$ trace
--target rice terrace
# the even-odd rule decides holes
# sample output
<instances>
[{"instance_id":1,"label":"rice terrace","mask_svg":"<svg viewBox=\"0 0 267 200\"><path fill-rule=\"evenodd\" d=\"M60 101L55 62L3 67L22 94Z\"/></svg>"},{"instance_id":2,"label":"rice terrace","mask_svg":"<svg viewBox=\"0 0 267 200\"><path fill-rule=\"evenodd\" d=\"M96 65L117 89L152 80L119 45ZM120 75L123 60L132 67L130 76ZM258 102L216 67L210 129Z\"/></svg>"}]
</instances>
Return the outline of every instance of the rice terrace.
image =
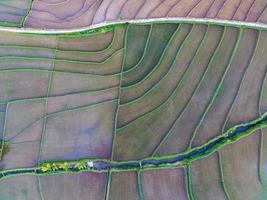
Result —
<instances>
[{"instance_id":1,"label":"rice terrace","mask_svg":"<svg viewBox=\"0 0 267 200\"><path fill-rule=\"evenodd\" d=\"M267 0L0 0L0 200L267 200Z\"/></svg>"}]
</instances>

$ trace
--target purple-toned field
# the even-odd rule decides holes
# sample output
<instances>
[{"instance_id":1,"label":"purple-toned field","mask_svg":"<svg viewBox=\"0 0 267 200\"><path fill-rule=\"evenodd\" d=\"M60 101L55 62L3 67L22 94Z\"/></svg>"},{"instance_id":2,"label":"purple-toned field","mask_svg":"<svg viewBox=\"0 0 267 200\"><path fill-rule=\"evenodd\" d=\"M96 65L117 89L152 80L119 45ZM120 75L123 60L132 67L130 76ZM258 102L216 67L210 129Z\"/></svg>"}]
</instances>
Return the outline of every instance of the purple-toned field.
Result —
<instances>
[{"instance_id":1,"label":"purple-toned field","mask_svg":"<svg viewBox=\"0 0 267 200\"><path fill-rule=\"evenodd\" d=\"M84 172L77 174L71 174L49 175L39 177L40 185L40 190L44 199L75 199L86 200L90 199L95 200L100 200L104 199L105 191L106 173L99 173Z\"/></svg>"},{"instance_id":2,"label":"purple-toned field","mask_svg":"<svg viewBox=\"0 0 267 200\"><path fill-rule=\"evenodd\" d=\"M11 177L3 180L0 183L0 200L37 200L48 199L52 200L57 199L63 199L98 200L103 200L105 195L105 191L106 173L99 173L83 172L79 174L46 175L39 177L32 175L28 175L15 177Z\"/></svg>"},{"instance_id":3,"label":"purple-toned field","mask_svg":"<svg viewBox=\"0 0 267 200\"><path fill-rule=\"evenodd\" d=\"M126 200L124 199L131 200L139 200L138 188L137 177L137 173L133 171L128 171L130 172L112 172L111 177L110 187L109 192L109 199L112 200Z\"/></svg>"},{"instance_id":4,"label":"purple-toned field","mask_svg":"<svg viewBox=\"0 0 267 200\"><path fill-rule=\"evenodd\" d=\"M42 150L40 153L40 158L45 161L54 160L78 160L84 158L94 157L107 159L111 157L112 142L113 138L114 120L116 104L116 101L112 100L112 101L101 103L97 105L94 105L71 110L62 111L54 114L48 115L46 122L46 128L43 133L42 142Z\"/></svg>"},{"instance_id":5,"label":"purple-toned field","mask_svg":"<svg viewBox=\"0 0 267 200\"><path fill-rule=\"evenodd\" d=\"M115 0L76 0L62 1L34 0L31 9L24 23L25 27L44 28L51 28L62 29L83 27L107 21L116 21L126 19L139 19L162 18L166 17L171 18L175 17L219 19L228 20L253 22L267 24L267 12L266 8L267 4L266 0Z\"/></svg>"},{"instance_id":6,"label":"purple-toned field","mask_svg":"<svg viewBox=\"0 0 267 200\"><path fill-rule=\"evenodd\" d=\"M145 171L141 173L142 185L144 195L144 199L151 200L162 199L177 200L175 199L182 200L186 200L188 199L185 186L185 174L183 169L182 168L180 169L169 169L155 170L151 170Z\"/></svg>"},{"instance_id":7,"label":"purple-toned field","mask_svg":"<svg viewBox=\"0 0 267 200\"><path fill-rule=\"evenodd\" d=\"M0 167L4 169L9 169L38 166L39 161L56 160L76 160L91 157L96 157L109 159L111 156L114 133L120 75L124 54L123 48L125 31L124 26L108 30L107 33L95 33L90 36L68 35L47 36L41 35L14 34L0 33L6 39L0 38L0 85L1 123L1 138L6 144L2 146L6 149L2 156Z\"/></svg>"},{"instance_id":8,"label":"purple-toned field","mask_svg":"<svg viewBox=\"0 0 267 200\"><path fill-rule=\"evenodd\" d=\"M14 0L7 0L9 1L4 0L0 2L0 19L1 25L8 26L23 26L25 21L25 17L27 16L29 11L31 7L32 0L18 0L20 1Z\"/></svg>"},{"instance_id":9,"label":"purple-toned field","mask_svg":"<svg viewBox=\"0 0 267 200\"><path fill-rule=\"evenodd\" d=\"M258 130L249 130L250 135L237 141L225 132L235 126L240 124L236 138L247 133L245 127L253 127L247 123L261 117L267 110L267 83L266 79L267 65L267 31L245 27L195 23L167 23L123 24L102 28L94 32L52 35L11 33L0 31L0 200L24 199L31 200L61 199L150 200L259 200L267 198L267 164L266 127L261 129L258 125L266 126L265 122L257 121L255 126ZM239 9L250 10L246 21L253 21L251 12L258 16L262 2L257 0L249 6L240 1L226 1L222 4L218 1L131 1L103 1L93 5L99 7L92 16L92 22L101 22L106 18L99 14L108 9L106 16L112 19L112 14L117 12L113 4L121 5L121 17L126 13L135 18L142 18L154 13L162 5L169 6L169 16L178 12L191 16L196 16L208 9L207 16L243 20L242 13ZM70 7L77 14L84 1L79 1L72 7L73 1L37 0L33 2L33 9L48 9L50 4L55 6L50 12L56 12L56 18L65 18L67 13L62 10ZM52 164L44 166L43 161L59 162L66 167L65 161L72 161L68 172L57 168ZM182 162L171 165L169 160L173 161L170 155L184 153ZM87 170L79 171L79 166L83 161ZM214 148L214 137L222 139ZM44 18L53 16L44 12L39 17ZM94 1L85 1L85 9ZM92 158L105 160L91 161L83 160ZM200 157L210 151L214 152L206 157ZM130 164L112 162L131 161ZM136 5L135 9L128 11L132 5ZM70 20L78 17L69 15ZM60 22L60 26L65 26L65 22ZM219 12L214 14L215 7ZM77 169L77 173L69 172ZM82 11L80 17L84 16Z\"/></svg>"},{"instance_id":10,"label":"purple-toned field","mask_svg":"<svg viewBox=\"0 0 267 200\"><path fill-rule=\"evenodd\" d=\"M38 189L38 181L37 177L30 175L24 175L26 176L11 177L7 179L3 180L1 180L0 185L0 199L3 200L41 200L41 198Z\"/></svg>"}]
</instances>

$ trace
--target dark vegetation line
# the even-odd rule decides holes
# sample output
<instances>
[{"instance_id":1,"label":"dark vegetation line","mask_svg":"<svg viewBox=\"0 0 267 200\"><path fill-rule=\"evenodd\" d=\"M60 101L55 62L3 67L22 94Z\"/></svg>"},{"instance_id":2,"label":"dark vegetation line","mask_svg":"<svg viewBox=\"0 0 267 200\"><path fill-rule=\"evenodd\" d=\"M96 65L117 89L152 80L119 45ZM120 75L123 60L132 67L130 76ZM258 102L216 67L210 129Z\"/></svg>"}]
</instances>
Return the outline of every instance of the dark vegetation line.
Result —
<instances>
[{"instance_id":1,"label":"dark vegetation line","mask_svg":"<svg viewBox=\"0 0 267 200\"><path fill-rule=\"evenodd\" d=\"M119 12L117 16L121 16L122 13L121 13L123 9L125 6L125 5L128 1L129 0L124 0L124 1L119 10ZM113 1L114 0L112 0L112 1Z\"/></svg>"},{"instance_id":2,"label":"dark vegetation line","mask_svg":"<svg viewBox=\"0 0 267 200\"><path fill-rule=\"evenodd\" d=\"M60 173L69 172L92 171L97 172L108 172L112 170L119 171L139 170L172 167L179 167L188 166L191 162L208 156L228 144L234 143L240 139L251 134L257 130L267 126L267 112L263 114L263 115L256 119L233 127L223 134L213 138L205 144L193 148L184 152L177 154L155 157L149 157L141 160L135 161L129 161L115 162L110 160L98 159L85 159L77 161L57 161L45 162L39 163L39 166L31 168L27 168L4 170L0 171L0 178L24 174L33 174L40 175ZM3 151L7 150L4 147L2 150Z\"/></svg>"},{"instance_id":3,"label":"dark vegetation line","mask_svg":"<svg viewBox=\"0 0 267 200\"><path fill-rule=\"evenodd\" d=\"M96 13L98 12L99 8L101 8L102 4L103 4L104 0L98 0L100 1L95 1L93 5L98 4L97 10L96 8L93 12L94 12L94 14L92 18L91 23L94 22Z\"/></svg>"},{"instance_id":4,"label":"dark vegetation line","mask_svg":"<svg viewBox=\"0 0 267 200\"><path fill-rule=\"evenodd\" d=\"M43 21L55 23L55 24L64 23L64 22L74 20L81 16L85 14L85 12L79 12L85 7L83 6L82 8L69 15L64 18L59 17L53 13L49 11L44 11L37 9L33 9L29 10L32 11L44 13L48 14L53 16L56 20L54 21L47 19L42 19ZM88 7L86 12L92 8L92 6L93 6L99 2L96 2L98 1L94 2L90 5ZM40 20L34 16L27 15L27 17L37 20ZM88 20L88 25L92 24L93 19L92 18L89 22ZM94 13L96 13L97 10L93 10ZM76 18L74 18L72 17L76 15ZM22 26L25 27L25 25ZM93 15L95 16L95 14ZM98 7L99 9L99 6Z\"/></svg>"},{"instance_id":5,"label":"dark vegetation line","mask_svg":"<svg viewBox=\"0 0 267 200\"><path fill-rule=\"evenodd\" d=\"M169 7L168 11L166 12L165 17L171 17L169 15L172 10L178 6L181 0L176 0L175 4Z\"/></svg>"},{"instance_id":6,"label":"dark vegetation line","mask_svg":"<svg viewBox=\"0 0 267 200\"><path fill-rule=\"evenodd\" d=\"M28 17L31 10L32 10L33 2L35 0L28 0L29 2L29 7L27 12L23 18L20 25L18 26L20 27L24 27L25 25L25 21L27 17Z\"/></svg>"},{"instance_id":7,"label":"dark vegetation line","mask_svg":"<svg viewBox=\"0 0 267 200\"><path fill-rule=\"evenodd\" d=\"M194 9L203 1L201 0L197 0L199 1L195 3L197 4L193 5L194 6L190 9L189 10L185 15L185 17L189 17L189 16Z\"/></svg>"},{"instance_id":8,"label":"dark vegetation line","mask_svg":"<svg viewBox=\"0 0 267 200\"><path fill-rule=\"evenodd\" d=\"M263 13L266 9L267 7L267 2L265 6L263 9L260 13L255 21L256 22L258 22L261 17Z\"/></svg>"},{"instance_id":9,"label":"dark vegetation line","mask_svg":"<svg viewBox=\"0 0 267 200\"><path fill-rule=\"evenodd\" d=\"M159 9L159 8L163 3L164 5L165 0L161 0L156 6L155 4L155 7L148 12L146 16L148 19L150 17L153 12L155 12L155 10Z\"/></svg>"},{"instance_id":10,"label":"dark vegetation line","mask_svg":"<svg viewBox=\"0 0 267 200\"><path fill-rule=\"evenodd\" d=\"M216 15L215 13L214 18L217 18L219 14L223 8L225 4L227 1L228 0L223 0L223 4L222 2L221 4L216 12ZM216 0L213 1L215 2Z\"/></svg>"},{"instance_id":11,"label":"dark vegetation line","mask_svg":"<svg viewBox=\"0 0 267 200\"><path fill-rule=\"evenodd\" d=\"M215 2L214 0L212 0L212 1L209 6L207 10L206 8L206 10L202 16L202 18L207 18L207 14L208 14L210 10L213 6Z\"/></svg>"},{"instance_id":12,"label":"dark vegetation line","mask_svg":"<svg viewBox=\"0 0 267 200\"><path fill-rule=\"evenodd\" d=\"M146 0L143 0L142 4L139 6L136 12L133 17L135 20L136 18L136 17L139 13L145 4L146 2Z\"/></svg>"},{"instance_id":13,"label":"dark vegetation line","mask_svg":"<svg viewBox=\"0 0 267 200\"><path fill-rule=\"evenodd\" d=\"M257 0L253 0L248 9L246 12L246 14L244 16L243 21L247 21L248 15L251 9L256 1Z\"/></svg>"},{"instance_id":14,"label":"dark vegetation line","mask_svg":"<svg viewBox=\"0 0 267 200\"><path fill-rule=\"evenodd\" d=\"M109 9L114 1L115 0L110 0L110 3L109 1L108 5L105 10L104 14L104 18L107 19L107 16Z\"/></svg>"},{"instance_id":15,"label":"dark vegetation line","mask_svg":"<svg viewBox=\"0 0 267 200\"><path fill-rule=\"evenodd\" d=\"M45 13L51 14L54 17L58 20L60 21L61 20L70 20L70 17L71 19L74 15L78 15L77 16L76 18L82 16L80 15L84 14L79 12L81 11L85 8L85 4L86 0L83 0L83 2L80 8L79 8L71 14L69 15L67 15L64 17L63 18L58 16L51 12L47 11ZM29 9L32 11L41 12L45 12L39 9L34 8L36 9ZM89 10L94 3L95 5L95 2L93 2L88 6L87 10ZM47 19L46 21L48 21Z\"/></svg>"},{"instance_id":16,"label":"dark vegetation line","mask_svg":"<svg viewBox=\"0 0 267 200\"><path fill-rule=\"evenodd\" d=\"M240 7L242 3L242 0L240 0L238 5L236 9L235 10L235 11L232 16L231 19L232 21L233 19Z\"/></svg>"}]
</instances>

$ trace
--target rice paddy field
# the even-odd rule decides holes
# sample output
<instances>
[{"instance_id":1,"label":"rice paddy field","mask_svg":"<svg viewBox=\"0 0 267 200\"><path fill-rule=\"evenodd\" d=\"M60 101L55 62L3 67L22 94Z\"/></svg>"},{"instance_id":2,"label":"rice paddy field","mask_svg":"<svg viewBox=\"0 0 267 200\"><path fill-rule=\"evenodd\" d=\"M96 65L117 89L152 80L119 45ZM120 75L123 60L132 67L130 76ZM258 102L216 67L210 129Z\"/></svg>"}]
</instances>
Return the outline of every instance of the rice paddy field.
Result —
<instances>
[{"instance_id":1,"label":"rice paddy field","mask_svg":"<svg viewBox=\"0 0 267 200\"><path fill-rule=\"evenodd\" d=\"M41 34L0 31L0 200L54 200L58 199L71 200L202 200L267 200L267 101L267 29L263 27L196 22L174 22L124 23L76 33L61 33ZM78 1L36 0L32 2L22 0L18 10L10 1L0 2L0 9L5 6L10 9L10 13L0 15L0 19L19 26L36 27L40 25L45 27L60 28L83 26L117 18L126 19L173 16L176 10L181 10L179 16L229 19L259 23L265 23L267 19L264 6L267 2L260 0L246 1L227 0L222 4L217 1L193 1L185 7L181 6L183 1L136 1L130 0ZM132 4L136 4L136 9L129 11ZM27 16L24 20L19 16Z\"/></svg>"},{"instance_id":2,"label":"rice paddy field","mask_svg":"<svg viewBox=\"0 0 267 200\"><path fill-rule=\"evenodd\" d=\"M144 19L167 18L183 17L185 18L218 19L251 22L261 24L267 24L267 4L266 0L19 0L2 0L0 3L0 24L7 26L60 29L84 27L105 22L136 19L137 20Z\"/></svg>"}]
</instances>

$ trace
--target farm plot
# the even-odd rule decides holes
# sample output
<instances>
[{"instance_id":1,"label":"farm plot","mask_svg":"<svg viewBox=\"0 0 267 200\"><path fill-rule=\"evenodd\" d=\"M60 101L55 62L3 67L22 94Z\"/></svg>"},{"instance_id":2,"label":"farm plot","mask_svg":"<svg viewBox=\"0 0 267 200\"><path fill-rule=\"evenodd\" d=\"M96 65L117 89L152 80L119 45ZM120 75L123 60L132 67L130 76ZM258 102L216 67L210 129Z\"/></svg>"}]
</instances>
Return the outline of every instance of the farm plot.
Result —
<instances>
[{"instance_id":1,"label":"farm plot","mask_svg":"<svg viewBox=\"0 0 267 200\"><path fill-rule=\"evenodd\" d=\"M7 142L9 151L3 156L2 163L2 168L7 169L13 168L28 167L33 167L37 165L38 161L39 142L41 138L43 124L43 120L41 120L44 114L45 105L45 101L41 99L42 100L31 100L25 101L21 100L16 103L10 103L7 108L5 124L4 135L3 139Z\"/></svg>"},{"instance_id":2,"label":"farm plot","mask_svg":"<svg viewBox=\"0 0 267 200\"><path fill-rule=\"evenodd\" d=\"M3 70L0 75L0 102L2 103L6 103L9 101L22 99L29 98L34 98L41 97L46 95L47 87L47 83L49 78L49 74L46 72L35 71L33 70L26 71L14 70L16 71L8 70ZM31 88L30 90L28 89Z\"/></svg>"},{"instance_id":3,"label":"farm plot","mask_svg":"<svg viewBox=\"0 0 267 200\"><path fill-rule=\"evenodd\" d=\"M220 153L222 161L221 167L223 172L225 186L231 199L263 199L267 198L267 192L266 188L261 182L259 176L259 168L260 158L259 154L260 148L260 135L258 131L250 136L242 139L236 143L230 145L225 148L221 149Z\"/></svg>"},{"instance_id":4,"label":"farm plot","mask_svg":"<svg viewBox=\"0 0 267 200\"><path fill-rule=\"evenodd\" d=\"M140 78L139 82L126 86L122 83L117 125L117 131L114 148L114 160L135 160L151 156L165 155L177 153L205 143L210 139L236 125L258 117L258 98L262 80L266 70L267 62L263 55L266 51L266 33L262 31L229 27L195 25L191 28L186 25L180 25L170 40L171 45L167 45L161 55L161 60L150 69L148 74L144 76L134 69L122 73L122 81L126 75L129 80L139 74ZM172 48L179 49L175 58ZM183 43L179 42L179 37L184 38ZM168 65L166 59L173 59ZM250 97L249 105L245 100ZM165 68L161 69L161 63ZM145 47L144 56L147 49ZM169 69L166 68L169 64Z\"/></svg>"},{"instance_id":5,"label":"farm plot","mask_svg":"<svg viewBox=\"0 0 267 200\"><path fill-rule=\"evenodd\" d=\"M61 60L64 61L71 61L90 62L94 62L99 63L109 59L114 53L120 50L124 47L124 42L125 28L123 27L117 26L115 30L114 29L110 31L106 35L109 39L110 40L105 40L104 41L102 37L99 37L96 33L96 38L94 37L93 41L99 39L103 40L101 43L94 42L94 45L90 46L91 42L86 42L87 36L81 37L60 36L59 34L58 38L59 38L58 46L56 54L56 58ZM96 44L106 47L98 51L99 47L96 47ZM66 47L69 43L73 44L73 47ZM113 36L112 39L110 37L111 31ZM73 41L78 38L78 42L73 42ZM82 40L83 42L82 48L80 47L81 43ZM92 50L90 51L86 51L86 49Z\"/></svg>"},{"instance_id":6,"label":"farm plot","mask_svg":"<svg viewBox=\"0 0 267 200\"><path fill-rule=\"evenodd\" d=\"M164 76L168 71L176 55L175 53L179 50L179 48L182 44L183 39L184 39L189 31L191 26L186 26L180 30L178 27L172 35L167 44L168 45L173 45L168 48L165 48L160 56L154 55L151 49L147 48L143 49L143 55L141 59L132 68L128 69L129 63L127 58L136 55L134 55L136 51L131 51L130 46L131 42L135 41L130 39L130 35L128 36L129 40L129 49L128 47L126 55L128 55L125 60L125 66L123 72L123 78L129 76L134 73L138 73L138 68L144 68L148 69L144 69L150 73L144 73L144 77L139 81L128 86L123 86L122 84L121 91L121 104L127 105L132 103L132 102L140 97L144 96L149 89L156 81L158 79ZM152 61L145 61L150 54L156 57ZM152 43L148 37L148 41L151 47ZM129 32L131 29L129 27ZM160 59L158 61L155 59ZM156 73L151 73L154 72Z\"/></svg>"},{"instance_id":7,"label":"farm plot","mask_svg":"<svg viewBox=\"0 0 267 200\"><path fill-rule=\"evenodd\" d=\"M191 141L195 134L195 130L201 118L210 104L211 100L214 98L214 94L216 90L219 86L225 74L228 70L228 63L234 48L237 42L237 30L228 29L223 31L221 43L218 44L219 46L214 52L208 63L202 76L197 83L196 87L194 88L191 96L189 100L184 108L182 113L176 120L173 125L170 134L166 136L166 143L162 143L163 147L164 146L172 149L176 147L172 146L169 146L168 142L171 141L172 145L175 144L172 140L174 138L184 139L188 146L191 146ZM178 137L176 135L180 133L182 134ZM190 85L190 80L186 83ZM224 57L220 55L224 53ZM230 43L226 42L230 40ZM175 133L175 136L171 135ZM160 147L158 151L161 151ZM191 123L185 123L190 122Z\"/></svg>"},{"instance_id":8,"label":"farm plot","mask_svg":"<svg viewBox=\"0 0 267 200\"><path fill-rule=\"evenodd\" d=\"M115 157L121 159L135 159L148 156L152 152L154 147L162 136L164 127L168 125L172 120L166 120L164 125L156 122L166 117L170 119L173 117L174 112L165 112L166 116L162 115L162 109L171 109L172 105L184 102L172 102L178 92L175 88L176 88L183 74L186 70L189 64L197 45L201 42L205 32L205 27L201 26L191 30L188 34L189 39L184 41L189 43L182 46L180 50L183 54L178 51L177 56L172 62L173 62L168 72L163 73L162 79L158 76L158 80L145 95L138 99L127 104L122 104L119 109L118 118L118 125L117 136L115 144ZM126 152L123 148L127 146L128 150L132 146L139 147ZM150 79L153 73L149 73L145 78ZM196 37L196 40L190 40L190 37ZM157 130L157 133L156 133L151 130ZM188 26L183 27L187 30ZM191 48L187 48L190 44ZM145 125L150 124L150 127ZM168 46L164 47L168 49ZM186 96L184 98L186 101ZM125 155L130 154L132 155Z\"/></svg>"},{"instance_id":9,"label":"farm plot","mask_svg":"<svg viewBox=\"0 0 267 200\"><path fill-rule=\"evenodd\" d=\"M112 172L111 177L109 192L108 196L110 200L126 200L124 199L131 200L139 200L138 186L137 179L137 173L133 171L128 171L130 172Z\"/></svg>"},{"instance_id":10,"label":"farm plot","mask_svg":"<svg viewBox=\"0 0 267 200\"><path fill-rule=\"evenodd\" d=\"M37 47L37 49L45 49L48 51L50 51L56 47L57 43L57 36L55 35L48 35L45 37L41 35L27 34L4 31L1 31L0 34L0 41L1 47L18 47L22 48L24 47L27 51L27 49L31 50L33 49L29 47Z\"/></svg>"},{"instance_id":11,"label":"farm plot","mask_svg":"<svg viewBox=\"0 0 267 200\"><path fill-rule=\"evenodd\" d=\"M234 144L227 148L223 148L220 152L224 164L222 167L224 171L225 181L227 183L229 192L233 197L246 198L259 199L266 198L266 191L261 182L261 164L264 163L264 136L263 138L259 131L254 134ZM262 54L266 48L266 33L262 32L259 37L259 43L247 74L245 74L243 81L236 98L231 111L226 119L225 128L227 128L233 124L242 122L250 118L256 117L260 115L259 110L261 108L260 104L262 95L262 90L266 73L266 60ZM237 163L236 161L241 157L242 156L241 162ZM233 174L237 173L237 170L239 174L235 175L235 179L232 178ZM250 183L244 182L244 180L247 180L250 179ZM256 192L249 193L253 190ZM256 75L258 79L254 79ZM235 189L239 186L239 190Z\"/></svg>"},{"instance_id":12,"label":"farm plot","mask_svg":"<svg viewBox=\"0 0 267 200\"><path fill-rule=\"evenodd\" d=\"M196 199L213 199L214 193L221 194L221 199L266 199L267 191L264 186L266 182L266 160L264 155L266 154L266 143L263 128L262 132L256 131L248 137L244 138L237 142L220 149L218 153L199 161L193 162L190 166L191 170L192 188L193 194ZM223 120L217 121L218 125L217 130L222 132L233 126L244 122L252 118L257 118L264 110L265 101L264 94L266 71L266 60L263 55L266 48L266 32L258 32L256 43L254 39L247 39L247 46L251 41L253 52L248 58L249 62L243 59L244 64L247 63L241 79L240 78L238 86L227 113L222 116ZM242 67L240 60L235 66ZM250 32L247 36L251 35L256 33ZM243 51L237 50L237 55ZM243 44L241 39L240 47ZM221 105L225 105L224 100ZM220 192L215 192L215 190L220 190ZM203 136L199 135L199 139ZM213 170L209 169L211 166ZM252 46L253 42L255 47ZM232 87L233 90L234 81Z\"/></svg>"},{"instance_id":13,"label":"farm plot","mask_svg":"<svg viewBox=\"0 0 267 200\"><path fill-rule=\"evenodd\" d=\"M124 54L124 39L125 29L122 25L101 34L97 33L89 35L56 35L48 36L13 33L9 35L5 32L0 33L7 39L0 39L0 89L1 93L0 97L1 109L1 146L1 157L0 166L4 169L9 169L38 166L39 161L54 160L69 160L92 157L110 158L114 134L115 116L119 92L118 88ZM61 143L64 137L65 142Z\"/></svg>"},{"instance_id":14,"label":"farm plot","mask_svg":"<svg viewBox=\"0 0 267 200\"><path fill-rule=\"evenodd\" d=\"M106 158L106 159L110 158L112 145L114 124L116 101L111 101L99 104L61 112L49 115L46 120L46 128L43 133L42 144L42 148L40 154L40 158L42 161L57 160L76 160L91 157Z\"/></svg>"},{"instance_id":15,"label":"farm plot","mask_svg":"<svg viewBox=\"0 0 267 200\"><path fill-rule=\"evenodd\" d=\"M261 179L260 166L260 132L256 132L246 138L244 138L234 144L228 145L223 148L217 153L213 154L208 157L191 163L190 166L190 173L189 178L191 183L188 187L192 190L191 196L196 199L210 200L214 199L215 194L216 198L221 200L228 199L265 199L267 196L267 191L263 181L265 179Z\"/></svg>"},{"instance_id":16,"label":"farm plot","mask_svg":"<svg viewBox=\"0 0 267 200\"><path fill-rule=\"evenodd\" d=\"M178 199L179 200L187 200L188 198L185 186L186 186L185 182L186 182L184 169L182 168L178 168L180 169L170 169L154 170L150 170L141 172L142 188L144 196L144 199L151 200L169 199L172 200Z\"/></svg>"},{"instance_id":17,"label":"farm plot","mask_svg":"<svg viewBox=\"0 0 267 200\"><path fill-rule=\"evenodd\" d=\"M47 175L39 177L40 181L40 185L41 191L40 189L43 199L49 199L53 200L60 199L67 199L96 200L100 200L104 199L105 191L106 173L101 173L84 172L77 174L69 174L51 175Z\"/></svg>"},{"instance_id":18,"label":"farm plot","mask_svg":"<svg viewBox=\"0 0 267 200\"><path fill-rule=\"evenodd\" d=\"M59 37L58 42L58 49L65 51L76 51L93 52L102 51L110 46L115 38L117 37L117 33L113 30L110 30L104 33L98 33L93 36L95 37L88 37L80 36L82 37L68 36L68 35L64 37L64 36Z\"/></svg>"},{"instance_id":19,"label":"farm plot","mask_svg":"<svg viewBox=\"0 0 267 200\"><path fill-rule=\"evenodd\" d=\"M0 200L13 200L17 199L22 200L35 200L48 199L52 200L61 199L74 199L78 198L82 200L99 200L104 198L105 194L106 173L98 173L84 172L79 174L71 174L51 175L47 175L39 177L32 175L27 175L15 177L11 177L3 180L0 183Z\"/></svg>"},{"instance_id":20,"label":"farm plot","mask_svg":"<svg viewBox=\"0 0 267 200\"><path fill-rule=\"evenodd\" d=\"M144 56L144 51L148 45L149 40L152 29L151 25L143 26L145 25L129 25L127 32L126 51L127 51L125 55L125 62L123 67L124 71L126 71L135 66L139 63ZM137 36L138 33L138 40L136 40L130 39Z\"/></svg>"},{"instance_id":21,"label":"farm plot","mask_svg":"<svg viewBox=\"0 0 267 200\"><path fill-rule=\"evenodd\" d=\"M191 163L190 168L190 173L191 177L189 177L191 180L191 184L190 186L195 199L204 200L209 200L213 199L215 194L216 194L216 199L221 200L225 200L228 198L228 194L226 189L223 184L224 183L222 179L221 174L219 163L218 156L217 154L212 154L212 155L206 158Z\"/></svg>"},{"instance_id":22,"label":"farm plot","mask_svg":"<svg viewBox=\"0 0 267 200\"><path fill-rule=\"evenodd\" d=\"M222 84L221 88L222 88L219 92L218 96L210 108L202 122L199 126L196 132L197 133L192 143L193 146L197 146L203 144L214 136L214 134L221 132L224 121L229 111L241 85L244 76L248 73L250 69L250 65L253 60L253 56L258 43L259 34L255 31L249 30L245 30L243 34L244 34L240 43L240 47L236 50L236 55L233 59L228 74L225 78L225 80ZM250 117L251 120L254 117Z\"/></svg>"},{"instance_id":23,"label":"farm plot","mask_svg":"<svg viewBox=\"0 0 267 200\"><path fill-rule=\"evenodd\" d=\"M62 29L83 27L107 21L116 21L126 19L141 19L162 18L166 17L170 18L174 17L195 18L205 18L229 20L253 22L267 24L267 2L263 0L182 0L118 0L114 1L110 0L76 0L62 1L34 0L32 6L32 8L24 23L25 27Z\"/></svg>"},{"instance_id":24,"label":"farm plot","mask_svg":"<svg viewBox=\"0 0 267 200\"><path fill-rule=\"evenodd\" d=\"M86 199L168 199L213 200L215 195L218 200L238 200L263 199L267 198L266 152L267 153L265 129L255 131L245 138L225 146L209 156L192 162L185 160L179 168L167 165L164 161L169 159L168 154L187 153L201 145L209 145L210 140L235 126L260 117L267 109L266 91L267 49L267 38L266 31L239 27L183 23L154 23L135 25L117 25L104 33L46 36L25 34L9 34L6 41L0 37L0 127L1 147L0 175L23 168L38 167L44 161L72 162L85 158L106 159L99 165L108 165L107 169L102 171L93 165L98 162L92 161L93 167L77 173L45 174L41 176L25 175L0 179L0 198L13 199L20 197L26 199ZM113 161L131 161L132 165L124 163L129 169L121 171ZM155 169L160 165L143 166L151 155L155 163L161 161L160 169ZM223 9L238 5L238 1L226 2ZM145 10L149 10L149 1L144 2ZM43 166L29 173L39 173ZM12 184L16 187L6 188L6 184ZM105 3L101 7L102 11L109 4ZM93 169L99 173L88 172ZM174 6L178 11L181 6ZM142 31L139 38L138 30ZM42 42L42 38L48 42Z\"/></svg>"},{"instance_id":25,"label":"farm plot","mask_svg":"<svg viewBox=\"0 0 267 200\"><path fill-rule=\"evenodd\" d=\"M41 198L38 189L38 180L36 176L28 175L24 175L26 176L11 177L7 179L2 180L0 183L0 199L3 200L13 200L17 199L26 200L41 200Z\"/></svg>"}]
</instances>

